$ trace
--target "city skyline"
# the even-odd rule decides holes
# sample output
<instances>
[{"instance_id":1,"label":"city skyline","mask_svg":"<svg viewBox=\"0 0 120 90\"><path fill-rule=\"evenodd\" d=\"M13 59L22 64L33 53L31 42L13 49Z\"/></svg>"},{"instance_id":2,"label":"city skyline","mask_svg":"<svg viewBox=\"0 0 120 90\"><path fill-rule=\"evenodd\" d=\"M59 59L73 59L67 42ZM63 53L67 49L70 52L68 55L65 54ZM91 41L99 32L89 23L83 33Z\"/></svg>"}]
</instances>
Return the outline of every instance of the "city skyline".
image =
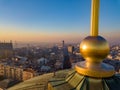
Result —
<instances>
[{"instance_id":1,"label":"city skyline","mask_svg":"<svg viewBox=\"0 0 120 90\"><path fill-rule=\"evenodd\" d=\"M90 15L91 15L90 11L91 5L90 6L91 2L90 0L33 0L6 0L1 0L0 3L0 40L9 40L26 42L59 42L64 39L65 41L72 42L79 42L85 37L89 35L90 25ZM120 26L120 17L119 19L120 13L120 0L101 0L100 5L100 15L99 19L100 23L99 30L100 28L100 34L110 41L114 42L115 40L116 42L119 40Z\"/></svg>"}]
</instances>

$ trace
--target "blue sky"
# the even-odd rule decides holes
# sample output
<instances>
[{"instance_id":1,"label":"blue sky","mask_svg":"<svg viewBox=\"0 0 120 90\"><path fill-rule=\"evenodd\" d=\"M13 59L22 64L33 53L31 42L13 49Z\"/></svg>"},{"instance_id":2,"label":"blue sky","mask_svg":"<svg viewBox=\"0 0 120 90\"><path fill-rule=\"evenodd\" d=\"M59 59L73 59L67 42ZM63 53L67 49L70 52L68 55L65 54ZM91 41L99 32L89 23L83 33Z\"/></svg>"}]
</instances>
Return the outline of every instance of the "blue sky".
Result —
<instances>
[{"instance_id":1,"label":"blue sky","mask_svg":"<svg viewBox=\"0 0 120 90\"><path fill-rule=\"evenodd\" d=\"M49 41L50 38L51 40L52 41L57 41L57 39L64 39L69 40L69 38L75 40L73 39L78 39L82 36L85 37L85 35L89 35L90 26L91 4L91 0L0 0L0 30L2 35L0 35L1 40L5 39L6 40L13 39L11 40L19 39L17 40L35 41L33 40L40 41ZM118 32L119 34L120 32L120 0L100 0L100 11L99 24L100 34L104 36L109 38L110 36L115 38L119 38ZM9 35L5 36L7 32ZM46 38L44 37L48 37L48 39Z\"/></svg>"}]
</instances>

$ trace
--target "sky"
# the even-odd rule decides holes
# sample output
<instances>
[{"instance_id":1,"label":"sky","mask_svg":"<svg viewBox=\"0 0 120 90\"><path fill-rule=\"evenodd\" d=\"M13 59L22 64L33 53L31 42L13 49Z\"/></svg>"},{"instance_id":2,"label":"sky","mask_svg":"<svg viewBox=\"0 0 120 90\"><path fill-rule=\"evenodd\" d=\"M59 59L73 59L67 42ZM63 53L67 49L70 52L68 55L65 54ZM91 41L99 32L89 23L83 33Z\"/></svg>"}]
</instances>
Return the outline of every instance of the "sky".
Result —
<instances>
[{"instance_id":1,"label":"sky","mask_svg":"<svg viewBox=\"0 0 120 90\"><path fill-rule=\"evenodd\" d=\"M90 29L90 25L91 5L91 0L0 0L0 41L10 41L8 40L27 42L58 42L62 40L64 40L68 42L78 42L87 36L89 36ZM99 27L99 34L104 37L110 41L116 41L118 42L120 38L119 33L120 35L120 0L100 0L100 6Z\"/></svg>"}]
</instances>

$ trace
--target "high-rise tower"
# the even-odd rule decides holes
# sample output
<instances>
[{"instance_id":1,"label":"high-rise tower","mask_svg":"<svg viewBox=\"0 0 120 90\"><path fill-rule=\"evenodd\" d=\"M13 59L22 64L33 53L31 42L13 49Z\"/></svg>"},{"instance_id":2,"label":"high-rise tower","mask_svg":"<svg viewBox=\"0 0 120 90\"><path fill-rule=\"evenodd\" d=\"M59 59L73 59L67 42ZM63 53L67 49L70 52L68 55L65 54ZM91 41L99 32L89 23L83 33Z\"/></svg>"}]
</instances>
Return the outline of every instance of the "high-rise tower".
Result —
<instances>
[{"instance_id":1,"label":"high-rise tower","mask_svg":"<svg viewBox=\"0 0 120 90\"><path fill-rule=\"evenodd\" d=\"M12 41L8 42L7 42L3 41L5 42L0 42L0 58L7 58L12 56L13 54L13 46Z\"/></svg>"},{"instance_id":2,"label":"high-rise tower","mask_svg":"<svg viewBox=\"0 0 120 90\"><path fill-rule=\"evenodd\" d=\"M64 42L63 40L63 50L62 48L63 52L63 58L62 67L63 69L67 69L71 68L70 56L69 58L69 56L67 47L65 47Z\"/></svg>"},{"instance_id":3,"label":"high-rise tower","mask_svg":"<svg viewBox=\"0 0 120 90\"><path fill-rule=\"evenodd\" d=\"M62 42L62 47L64 47L64 39Z\"/></svg>"}]
</instances>

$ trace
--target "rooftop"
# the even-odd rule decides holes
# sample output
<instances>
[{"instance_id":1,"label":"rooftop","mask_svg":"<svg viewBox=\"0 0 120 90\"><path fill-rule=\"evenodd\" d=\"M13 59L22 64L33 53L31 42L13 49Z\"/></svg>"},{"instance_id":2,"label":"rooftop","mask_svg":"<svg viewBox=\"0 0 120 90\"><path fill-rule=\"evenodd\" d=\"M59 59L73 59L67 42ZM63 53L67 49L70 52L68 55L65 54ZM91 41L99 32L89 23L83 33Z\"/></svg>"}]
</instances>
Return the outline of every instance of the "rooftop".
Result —
<instances>
[{"instance_id":1,"label":"rooftop","mask_svg":"<svg viewBox=\"0 0 120 90\"><path fill-rule=\"evenodd\" d=\"M47 90L47 86L48 82L49 79L53 78L53 74L54 73L47 73L49 74L44 74L33 78L20 83L14 86L7 89L8 90L34 90L32 89L37 90L39 90L37 89L42 90ZM60 79L65 78L68 73L71 73L69 72L73 70L72 69L70 70L63 70L56 72L56 76L54 76L54 78L56 78Z\"/></svg>"}]
</instances>

